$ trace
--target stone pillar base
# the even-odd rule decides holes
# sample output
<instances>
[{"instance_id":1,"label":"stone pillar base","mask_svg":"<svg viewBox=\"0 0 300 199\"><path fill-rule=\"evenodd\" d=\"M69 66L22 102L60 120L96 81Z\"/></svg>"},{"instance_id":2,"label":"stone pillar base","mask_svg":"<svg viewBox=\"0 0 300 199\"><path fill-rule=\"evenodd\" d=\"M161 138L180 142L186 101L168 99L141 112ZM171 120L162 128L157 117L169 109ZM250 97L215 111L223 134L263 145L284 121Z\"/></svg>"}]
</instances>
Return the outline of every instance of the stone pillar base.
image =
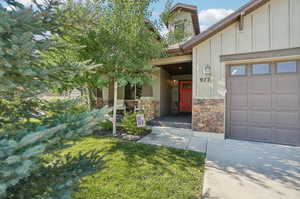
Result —
<instances>
[{"instance_id":1,"label":"stone pillar base","mask_svg":"<svg viewBox=\"0 0 300 199\"><path fill-rule=\"evenodd\" d=\"M220 133L224 133L225 131L224 114L225 110L224 101L223 99L194 99L193 103L192 116L192 126L193 130L198 131L207 132Z\"/></svg>"}]
</instances>

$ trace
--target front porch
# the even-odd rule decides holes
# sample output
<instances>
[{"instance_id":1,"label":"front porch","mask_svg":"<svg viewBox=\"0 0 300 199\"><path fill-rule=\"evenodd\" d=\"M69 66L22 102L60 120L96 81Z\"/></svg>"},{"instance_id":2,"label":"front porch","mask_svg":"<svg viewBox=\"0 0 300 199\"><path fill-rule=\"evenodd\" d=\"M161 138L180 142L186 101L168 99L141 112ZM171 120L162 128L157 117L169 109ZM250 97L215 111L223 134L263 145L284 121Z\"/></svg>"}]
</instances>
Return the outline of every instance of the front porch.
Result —
<instances>
[{"instance_id":1,"label":"front porch","mask_svg":"<svg viewBox=\"0 0 300 199\"><path fill-rule=\"evenodd\" d=\"M159 116L163 116L174 115L181 113L192 113L192 61L182 63L176 63L161 65L157 66L160 68L160 81L155 84L159 84L159 110L160 112Z\"/></svg>"},{"instance_id":2,"label":"front porch","mask_svg":"<svg viewBox=\"0 0 300 199\"><path fill-rule=\"evenodd\" d=\"M159 125L186 128L191 128L191 124L192 116L191 118L192 106L192 55L185 55L183 56L177 56L156 60L153 64L160 69L153 73L152 78L152 82L142 85L127 85L124 87L118 88L118 112L120 116L127 112L134 112L142 110L143 112L147 113L149 117L155 125ZM102 90L103 104L106 105L113 105L114 93L113 85L112 84Z\"/></svg>"}]
</instances>

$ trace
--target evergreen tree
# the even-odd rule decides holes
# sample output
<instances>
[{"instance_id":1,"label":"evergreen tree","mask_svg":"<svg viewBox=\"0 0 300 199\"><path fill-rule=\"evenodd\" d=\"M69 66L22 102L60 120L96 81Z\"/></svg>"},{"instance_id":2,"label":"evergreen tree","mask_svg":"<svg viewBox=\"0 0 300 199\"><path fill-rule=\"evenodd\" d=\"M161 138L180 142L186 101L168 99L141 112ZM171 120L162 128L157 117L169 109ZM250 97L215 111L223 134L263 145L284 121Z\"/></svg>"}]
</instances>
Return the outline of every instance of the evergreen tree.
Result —
<instances>
[{"instance_id":1,"label":"evergreen tree","mask_svg":"<svg viewBox=\"0 0 300 199\"><path fill-rule=\"evenodd\" d=\"M36 9L27 8L14 0L4 0L4 2L0 2L0 198L5 197L7 188L14 186L40 168L39 156L60 145L63 140L72 139L91 134L98 123L105 119L105 115L110 111L107 109L97 110L90 112L84 112L80 114L65 111L63 110L73 103L63 103L58 112L57 103L51 103L40 98L40 95L50 90L58 87L67 79L71 79L75 76L79 77L87 71L93 70L96 66L92 65L89 61L83 62L66 62L57 64L57 62L49 62L46 58L45 54L52 49L67 47L52 40L52 36L59 32L56 19L59 3L57 0L46 0L41 4L36 4ZM35 118L39 120L38 124L33 123L31 118Z\"/></svg>"}]
</instances>

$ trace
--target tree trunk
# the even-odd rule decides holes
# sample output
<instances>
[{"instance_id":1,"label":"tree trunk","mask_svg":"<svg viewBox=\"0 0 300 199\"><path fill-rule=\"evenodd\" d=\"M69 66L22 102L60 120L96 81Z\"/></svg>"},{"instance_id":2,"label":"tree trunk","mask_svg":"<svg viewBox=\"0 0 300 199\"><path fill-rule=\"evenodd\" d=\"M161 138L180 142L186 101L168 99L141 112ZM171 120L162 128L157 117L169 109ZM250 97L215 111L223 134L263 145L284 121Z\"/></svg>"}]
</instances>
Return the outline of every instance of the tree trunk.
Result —
<instances>
[{"instance_id":1,"label":"tree trunk","mask_svg":"<svg viewBox=\"0 0 300 199\"><path fill-rule=\"evenodd\" d=\"M88 86L86 86L85 92L87 104L90 111L92 110L92 106L91 102L90 91Z\"/></svg>"},{"instance_id":2,"label":"tree trunk","mask_svg":"<svg viewBox=\"0 0 300 199\"><path fill-rule=\"evenodd\" d=\"M118 85L116 80L114 83L114 99L113 114L113 136L117 135L116 134L116 130L117 114L117 97Z\"/></svg>"}]
</instances>

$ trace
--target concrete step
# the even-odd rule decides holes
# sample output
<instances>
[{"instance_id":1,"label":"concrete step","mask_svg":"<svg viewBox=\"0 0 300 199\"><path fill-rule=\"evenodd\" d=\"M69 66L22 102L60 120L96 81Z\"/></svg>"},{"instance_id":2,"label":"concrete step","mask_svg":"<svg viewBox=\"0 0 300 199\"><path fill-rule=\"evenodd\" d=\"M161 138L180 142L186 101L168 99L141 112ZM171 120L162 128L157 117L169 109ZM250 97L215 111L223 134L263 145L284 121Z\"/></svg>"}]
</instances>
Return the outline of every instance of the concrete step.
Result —
<instances>
[{"instance_id":1,"label":"concrete step","mask_svg":"<svg viewBox=\"0 0 300 199\"><path fill-rule=\"evenodd\" d=\"M191 123L174 122L163 121L151 120L153 121L149 121L148 124L148 125L153 126L169 127L177 128L190 129L191 129Z\"/></svg>"}]
</instances>

